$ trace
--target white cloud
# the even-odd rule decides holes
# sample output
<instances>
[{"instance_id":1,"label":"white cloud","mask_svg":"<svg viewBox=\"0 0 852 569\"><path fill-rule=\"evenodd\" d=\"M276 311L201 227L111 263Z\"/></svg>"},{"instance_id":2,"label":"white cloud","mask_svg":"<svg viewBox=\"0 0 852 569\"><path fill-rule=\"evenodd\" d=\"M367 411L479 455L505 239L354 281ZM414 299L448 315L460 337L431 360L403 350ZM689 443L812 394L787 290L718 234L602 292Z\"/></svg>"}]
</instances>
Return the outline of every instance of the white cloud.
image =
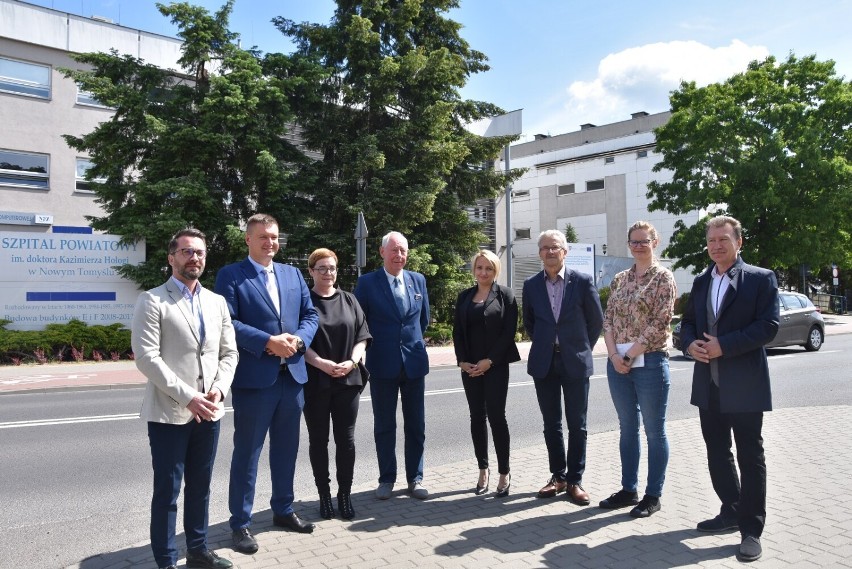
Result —
<instances>
[{"instance_id":1,"label":"white cloud","mask_svg":"<svg viewBox=\"0 0 852 569\"><path fill-rule=\"evenodd\" d=\"M734 39L728 46L713 48L695 41L678 41L648 44L608 55L599 63L597 76L589 81L579 80L570 84L565 91L567 98L560 98L559 109L533 121L528 133L541 133L559 134L577 130L582 123L604 124L629 119L630 113L638 111L660 112L668 109L668 93L677 88L681 81L695 81L699 86L724 80L737 73L744 71L749 61L765 59L770 53L765 46L751 46Z\"/></svg>"}]
</instances>

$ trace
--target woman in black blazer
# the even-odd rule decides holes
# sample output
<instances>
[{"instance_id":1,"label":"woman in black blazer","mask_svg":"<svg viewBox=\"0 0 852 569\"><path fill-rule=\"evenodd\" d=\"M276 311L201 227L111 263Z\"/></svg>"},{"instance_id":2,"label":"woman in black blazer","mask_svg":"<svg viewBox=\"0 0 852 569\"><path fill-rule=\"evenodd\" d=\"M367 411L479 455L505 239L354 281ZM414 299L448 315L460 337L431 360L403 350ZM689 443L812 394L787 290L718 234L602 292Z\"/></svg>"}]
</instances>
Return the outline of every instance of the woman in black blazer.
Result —
<instances>
[{"instance_id":1,"label":"woman in black blazer","mask_svg":"<svg viewBox=\"0 0 852 569\"><path fill-rule=\"evenodd\" d=\"M512 290L495 282L500 270L500 260L492 251L482 250L474 257L472 270L477 285L461 292L456 303L453 334L454 346L458 365L462 371L462 380L470 411L471 431L475 454L480 471L475 494L480 495L488 491L490 475L488 456L488 435L486 421L490 423L498 462L499 478L496 495L500 497L508 495L511 479L509 467L510 440L505 411L509 380L509 363L521 360L514 341L517 328L518 308Z\"/></svg>"}]
</instances>

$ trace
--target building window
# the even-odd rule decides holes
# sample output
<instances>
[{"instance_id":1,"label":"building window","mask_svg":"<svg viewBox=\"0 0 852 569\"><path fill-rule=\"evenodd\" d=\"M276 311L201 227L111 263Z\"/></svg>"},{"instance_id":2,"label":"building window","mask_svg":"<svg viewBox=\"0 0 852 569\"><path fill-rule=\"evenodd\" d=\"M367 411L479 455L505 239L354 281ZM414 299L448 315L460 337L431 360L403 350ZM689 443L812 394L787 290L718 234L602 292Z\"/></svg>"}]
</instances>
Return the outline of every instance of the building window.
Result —
<instances>
[{"instance_id":1,"label":"building window","mask_svg":"<svg viewBox=\"0 0 852 569\"><path fill-rule=\"evenodd\" d=\"M50 76L51 69L47 66L18 61L0 57L0 91L39 98L49 99L51 92Z\"/></svg>"},{"instance_id":2,"label":"building window","mask_svg":"<svg viewBox=\"0 0 852 569\"><path fill-rule=\"evenodd\" d=\"M531 232L530 228L523 228L521 229L515 229L515 240L527 240L531 238Z\"/></svg>"},{"instance_id":3,"label":"building window","mask_svg":"<svg viewBox=\"0 0 852 569\"><path fill-rule=\"evenodd\" d=\"M104 178L96 178L91 181L86 179L86 173L93 165L90 159L84 158L76 158L76 182L75 191L83 193L95 193L91 186L92 182L103 183L107 180Z\"/></svg>"},{"instance_id":4,"label":"building window","mask_svg":"<svg viewBox=\"0 0 852 569\"><path fill-rule=\"evenodd\" d=\"M78 84L77 91L76 103L81 105L98 107L101 108L110 108L98 101L94 94L90 92L83 90Z\"/></svg>"},{"instance_id":5,"label":"building window","mask_svg":"<svg viewBox=\"0 0 852 569\"><path fill-rule=\"evenodd\" d=\"M514 190L516 191L512 191L512 197L513 201L523 198L527 198L531 195L529 190Z\"/></svg>"},{"instance_id":6,"label":"building window","mask_svg":"<svg viewBox=\"0 0 852 569\"><path fill-rule=\"evenodd\" d=\"M546 169L546 175L556 174L556 167L549 167L547 168Z\"/></svg>"},{"instance_id":7,"label":"building window","mask_svg":"<svg viewBox=\"0 0 852 569\"><path fill-rule=\"evenodd\" d=\"M637 158L646 158L648 154L647 150L639 150L641 151L637 151Z\"/></svg>"},{"instance_id":8,"label":"building window","mask_svg":"<svg viewBox=\"0 0 852 569\"><path fill-rule=\"evenodd\" d=\"M586 182L586 191L604 190L605 186L603 178L596 180L590 180Z\"/></svg>"},{"instance_id":9,"label":"building window","mask_svg":"<svg viewBox=\"0 0 852 569\"><path fill-rule=\"evenodd\" d=\"M613 156L609 156L604 159L605 164L610 164L614 163L614 158Z\"/></svg>"},{"instance_id":10,"label":"building window","mask_svg":"<svg viewBox=\"0 0 852 569\"><path fill-rule=\"evenodd\" d=\"M28 188L49 189L49 155L33 154L4 150L0 149L0 185Z\"/></svg>"},{"instance_id":11,"label":"building window","mask_svg":"<svg viewBox=\"0 0 852 569\"><path fill-rule=\"evenodd\" d=\"M575 193L575 186L572 182L572 184L559 185L557 188L557 195L559 196L571 194Z\"/></svg>"}]
</instances>

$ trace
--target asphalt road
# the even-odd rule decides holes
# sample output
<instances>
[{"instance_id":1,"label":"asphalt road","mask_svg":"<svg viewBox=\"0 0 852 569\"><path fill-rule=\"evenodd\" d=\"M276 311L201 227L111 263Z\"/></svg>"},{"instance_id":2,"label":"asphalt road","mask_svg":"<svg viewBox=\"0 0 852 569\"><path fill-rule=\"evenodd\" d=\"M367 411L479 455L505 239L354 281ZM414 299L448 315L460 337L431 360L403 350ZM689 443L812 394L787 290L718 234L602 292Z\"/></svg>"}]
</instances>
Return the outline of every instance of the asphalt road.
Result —
<instances>
[{"instance_id":1,"label":"asphalt road","mask_svg":"<svg viewBox=\"0 0 852 569\"><path fill-rule=\"evenodd\" d=\"M0 401L0 567L64 567L96 553L118 549L147 539L151 476L145 428L137 417L142 389L115 390L6 395ZM852 386L848 372L852 335L833 336L820 352L806 353L800 349L771 349L770 363L773 380L774 403L777 408L846 404L852 404ZM434 368L427 379L427 423L426 486L431 466L468 460L470 469L459 473L459 484L474 486L476 473L468 427L468 413L457 368ZM540 420L533 386L523 362L513 366L508 411L513 449L543 444ZM232 417L229 413L224 420L212 490L210 523L227 520L227 483L231 451ZM618 428L604 374L605 358L597 358L590 396L589 427L591 434ZM372 421L368 391L364 395L356 436L358 451L355 485L374 482L377 476L371 433ZM671 358L672 380L668 417L672 420L696 417L698 412L688 404L692 363L679 356ZM316 497L307 457L307 436L303 427L296 484L296 499L314 501ZM271 489L263 456L255 509L267 509ZM547 480L546 456L542 456L541 480L515 480L514 484L536 489ZM588 456L586 487L594 488L594 462L611 458ZM309 520L318 517L312 507L296 505L297 511ZM595 489L599 494L611 489Z\"/></svg>"}]
</instances>

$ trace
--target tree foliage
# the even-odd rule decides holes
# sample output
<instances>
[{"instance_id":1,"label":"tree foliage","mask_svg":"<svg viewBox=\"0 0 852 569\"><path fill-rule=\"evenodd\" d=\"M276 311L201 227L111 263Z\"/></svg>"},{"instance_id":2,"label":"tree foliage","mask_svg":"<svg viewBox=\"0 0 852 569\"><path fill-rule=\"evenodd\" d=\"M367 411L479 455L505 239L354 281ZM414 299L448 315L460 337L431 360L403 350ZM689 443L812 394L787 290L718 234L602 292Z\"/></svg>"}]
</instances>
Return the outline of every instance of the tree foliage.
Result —
<instances>
[{"instance_id":1,"label":"tree foliage","mask_svg":"<svg viewBox=\"0 0 852 569\"><path fill-rule=\"evenodd\" d=\"M426 274L436 318L445 319L459 289L469 284L469 274L461 269L485 238L463 209L479 199L494 197L505 185L508 179L489 166L510 138L485 139L466 132L463 124L503 112L491 103L463 100L458 93L472 74L488 70L485 55L472 49L459 33L461 26L443 15L459 4L453 0L380 0L365 2L338 0L336 12L328 25L297 23L282 17L273 20L281 32L295 41L298 50L291 57L317 64L325 71L313 75L308 86L322 97L301 109L298 119L308 147L321 152L323 159L314 163L313 204L321 214L292 239L303 248L322 245L337 250L343 264L353 259L352 232L358 210L363 211L370 234L367 257L372 268L380 263L377 252L381 236L394 229L408 235L411 252L408 267Z\"/></svg>"},{"instance_id":2,"label":"tree foliage","mask_svg":"<svg viewBox=\"0 0 852 569\"><path fill-rule=\"evenodd\" d=\"M711 215L730 214L742 222L744 230L743 256L749 262L793 273L802 262L822 267L835 261L849 267L852 258L852 84L836 74L833 61L820 62L813 56L798 59L792 54L780 63L773 57L751 63L745 72L720 83L699 88L692 82L684 82L671 96L672 116L668 123L656 130L657 148L664 158L653 170L672 172L672 182L651 182L648 187L649 209L681 215L698 209ZM665 255L678 259L675 267L694 267L696 273L708 264L704 246L704 222L689 227L680 219Z\"/></svg>"},{"instance_id":3,"label":"tree foliage","mask_svg":"<svg viewBox=\"0 0 852 569\"><path fill-rule=\"evenodd\" d=\"M411 243L410 268L426 273L437 318L448 318L457 292L471 280L463 266L485 238L478 223L463 209L481 199L495 197L520 171L505 176L491 167L500 150L511 138L483 138L466 132L464 124L503 112L491 103L463 100L458 93L472 74L488 70L485 55L472 49L460 35L461 26L444 15L458 4L456 0L377 0L366 2L340 0L329 25L300 24L278 17L273 23L296 43L296 52L287 55L240 49L227 26L234 0L229 0L214 14L186 3L158 4L159 11L177 25L182 40L182 73L162 70L133 57L116 53L79 55L77 59L91 70L65 72L104 104L116 109L113 118L82 137L65 136L70 145L93 159L88 178L106 180L92 185L105 214L91 219L92 227L134 240L146 239L148 261L139 267L123 266L121 273L148 288L163 280L164 245L175 230L191 224L208 234L208 281L220 266L246 254L238 225L257 210L275 214L288 237L285 255L297 261L318 246L336 250L342 266L354 264L353 233L358 210L364 212L369 230L368 257L372 267L380 263L377 252L381 235L391 230L403 231ZM295 147L287 130L297 127L305 146Z\"/></svg>"},{"instance_id":4,"label":"tree foliage","mask_svg":"<svg viewBox=\"0 0 852 569\"><path fill-rule=\"evenodd\" d=\"M146 239L147 261L138 267L125 265L120 273L147 288L163 282L164 248L173 232L188 225L199 228L208 235L208 279L212 279L215 268L246 254L236 226L257 210L274 211L281 219L297 219L311 208L302 196L297 173L306 161L304 155L283 137L293 116L289 95L298 85L279 58L241 49L234 44L235 35L228 30L228 18L234 2L230 0L215 15L183 2L157 8L177 25L183 42L180 63L189 74L160 69L136 58L114 52L81 54L75 59L92 68L88 71L66 70L66 74L115 112L112 118L82 137L65 136L68 145L91 156L93 165L86 177L106 180L93 186L105 215L90 218L92 228L123 236L128 241Z\"/></svg>"}]
</instances>

